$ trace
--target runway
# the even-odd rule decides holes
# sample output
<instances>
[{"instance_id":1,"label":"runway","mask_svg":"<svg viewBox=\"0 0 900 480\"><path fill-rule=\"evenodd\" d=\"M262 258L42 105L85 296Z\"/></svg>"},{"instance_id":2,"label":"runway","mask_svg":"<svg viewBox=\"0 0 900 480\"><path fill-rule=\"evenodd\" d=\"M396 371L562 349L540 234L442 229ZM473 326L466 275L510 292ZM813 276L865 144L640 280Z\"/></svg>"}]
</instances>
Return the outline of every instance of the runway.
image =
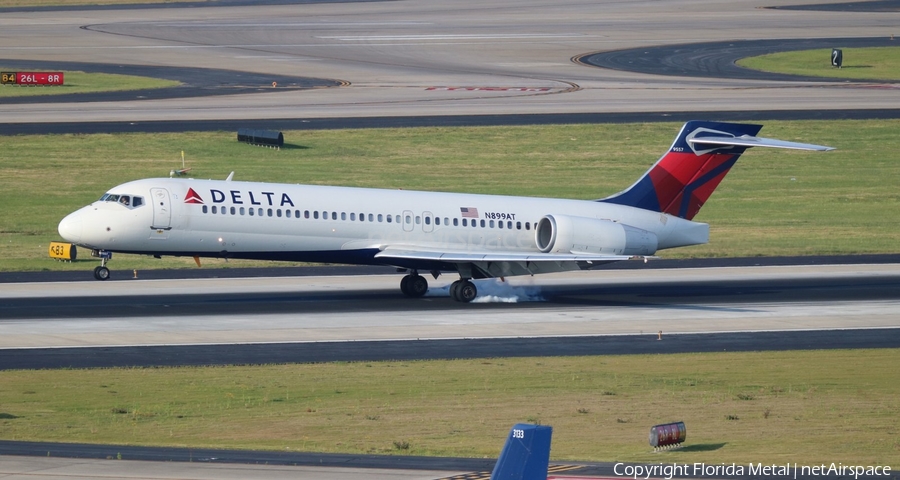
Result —
<instances>
[{"instance_id":1,"label":"runway","mask_svg":"<svg viewBox=\"0 0 900 480\"><path fill-rule=\"evenodd\" d=\"M899 329L872 333L864 330L900 328L900 266L894 264L614 270L481 281L479 303L463 304L451 301L446 292L450 279L434 281L427 297L407 300L396 288L400 275L159 280L124 280L109 282L50 282L6 284L0 292L0 368L195 364L216 363L263 363L404 358L470 358L474 356L516 356L525 344L530 355L554 355L567 350L573 354L672 353L677 351L746 350L780 348L848 348L856 346L900 346ZM804 332L847 329L861 331L808 341ZM706 339L681 334L720 334Z\"/></svg>"}]
</instances>

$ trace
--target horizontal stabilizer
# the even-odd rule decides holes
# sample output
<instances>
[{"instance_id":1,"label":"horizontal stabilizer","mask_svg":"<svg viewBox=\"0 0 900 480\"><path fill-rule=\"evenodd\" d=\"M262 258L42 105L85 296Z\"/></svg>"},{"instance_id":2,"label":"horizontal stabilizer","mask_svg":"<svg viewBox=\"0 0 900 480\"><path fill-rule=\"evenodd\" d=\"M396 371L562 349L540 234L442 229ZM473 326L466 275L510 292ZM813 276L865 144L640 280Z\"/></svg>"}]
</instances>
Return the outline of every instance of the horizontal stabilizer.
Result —
<instances>
[{"instance_id":1,"label":"horizontal stabilizer","mask_svg":"<svg viewBox=\"0 0 900 480\"><path fill-rule=\"evenodd\" d=\"M745 135L738 137L706 136L702 137L698 136L686 139L688 143L696 147L701 147L705 145L715 146L765 147L820 151L830 151L835 149L832 147L802 143L784 141L775 139L765 138Z\"/></svg>"}]
</instances>

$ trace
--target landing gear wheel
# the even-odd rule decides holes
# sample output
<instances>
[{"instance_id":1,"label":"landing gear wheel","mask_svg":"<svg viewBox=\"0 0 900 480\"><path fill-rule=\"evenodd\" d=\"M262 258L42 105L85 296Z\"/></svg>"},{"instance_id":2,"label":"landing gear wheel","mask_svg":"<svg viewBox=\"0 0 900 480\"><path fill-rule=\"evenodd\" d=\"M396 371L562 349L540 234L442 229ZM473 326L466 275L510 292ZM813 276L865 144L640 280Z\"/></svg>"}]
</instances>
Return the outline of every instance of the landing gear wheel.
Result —
<instances>
[{"instance_id":1,"label":"landing gear wheel","mask_svg":"<svg viewBox=\"0 0 900 480\"><path fill-rule=\"evenodd\" d=\"M100 280L107 280L110 276L110 272L108 268L104 266L99 266L94 269L94 275L95 279Z\"/></svg>"},{"instance_id":2,"label":"landing gear wheel","mask_svg":"<svg viewBox=\"0 0 900 480\"><path fill-rule=\"evenodd\" d=\"M451 285L451 294L454 299L460 302L468 303L475 299L477 295L477 289L475 285L468 280L460 280L462 281L454 282L456 286Z\"/></svg>"},{"instance_id":3,"label":"landing gear wheel","mask_svg":"<svg viewBox=\"0 0 900 480\"><path fill-rule=\"evenodd\" d=\"M411 296L409 292L409 288L408 287L411 276L407 275L402 278L402 279L400 283L400 288L402 293L407 296Z\"/></svg>"},{"instance_id":4,"label":"landing gear wheel","mask_svg":"<svg viewBox=\"0 0 900 480\"><path fill-rule=\"evenodd\" d=\"M413 298L418 298L424 296L428 289L428 284L426 279L419 275L406 275L401 281L401 291L407 296Z\"/></svg>"},{"instance_id":5,"label":"landing gear wheel","mask_svg":"<svg viewBox=\"0 0 900 480\"><path fill-rule=\"evenodd\" d=\"M452 282L449 288L450 297L456 301L458 296L457 291L459 286L462 282L462 280L458 280L453 282Z\"/></svg>"}]
</instances>

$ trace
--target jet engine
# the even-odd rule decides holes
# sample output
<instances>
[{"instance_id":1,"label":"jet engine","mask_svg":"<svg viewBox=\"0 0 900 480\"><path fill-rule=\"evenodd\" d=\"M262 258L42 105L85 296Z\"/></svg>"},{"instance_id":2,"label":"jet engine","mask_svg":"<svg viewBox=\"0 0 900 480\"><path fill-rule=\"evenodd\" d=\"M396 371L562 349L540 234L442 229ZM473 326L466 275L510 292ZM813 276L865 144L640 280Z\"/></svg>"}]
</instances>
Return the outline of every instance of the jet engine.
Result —
<instances>
[{"instance_id":1,"label":"jet engine","mask_svg":"<svg viewBox=\"0 0 900 480\"><path fill-rule=\"evenodd\" d=\"M545 215L538 223L535 230L535 239L537 247L544 253L586 253L618 255L651 255L656 252L658 244L657 236L651 232L608 220L602 220L584 217L560 215Z\"/></svg>"}]
</instances>

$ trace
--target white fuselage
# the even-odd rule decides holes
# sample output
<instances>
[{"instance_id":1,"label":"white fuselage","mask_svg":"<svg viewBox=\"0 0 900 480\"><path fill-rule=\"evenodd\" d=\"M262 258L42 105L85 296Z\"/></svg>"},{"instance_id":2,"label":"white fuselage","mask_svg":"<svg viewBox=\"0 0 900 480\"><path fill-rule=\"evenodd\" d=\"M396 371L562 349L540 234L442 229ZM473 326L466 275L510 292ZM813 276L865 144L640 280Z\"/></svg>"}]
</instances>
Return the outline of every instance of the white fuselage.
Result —
<instances>
[{"instance_id":1,"label":"white fuselage","mask_svg":"<svg viewBox=\"0 0 900 480\"><path fill-rule=\"evenodd\" d=\"M355 263L381 263L371 257L385 246L441 251L539 252L535 237L535 226L543 216L554 214L616 222L655 234L662 249L708 242L708 225L660 213L627 206L592 201L379 189L169 178L135 180L112 188L104 198L69 215L59 225L60 234L69 241L92 249L143 254L296 260ZM110 199L128 200L129 204Z\"/></svg>"}]
</instances>

